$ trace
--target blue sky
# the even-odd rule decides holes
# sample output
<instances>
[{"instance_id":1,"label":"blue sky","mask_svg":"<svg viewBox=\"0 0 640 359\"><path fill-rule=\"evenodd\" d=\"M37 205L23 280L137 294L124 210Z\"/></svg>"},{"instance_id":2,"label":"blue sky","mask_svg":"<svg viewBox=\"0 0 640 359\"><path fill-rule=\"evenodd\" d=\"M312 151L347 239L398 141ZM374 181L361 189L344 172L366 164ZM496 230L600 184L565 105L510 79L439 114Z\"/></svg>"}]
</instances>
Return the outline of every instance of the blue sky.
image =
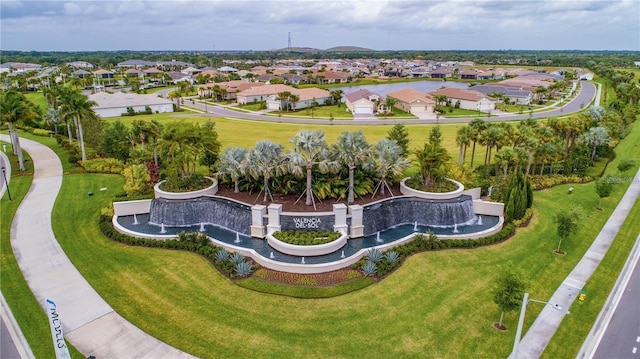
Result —
<instances>
[{"instance_id":1,"label":"blue sky","mask_svg":"<svg viewBox=\"0 0 640 359\"><path fill-rule=\"evenodd\" d=\"M290 1L172 0L138 1L131 0L77 1L60 1L0 0L0 48L4 50L77 51L106 50L270 50L286 47L290 31L292 46L311 47L323 49L335 46L358 46L380 50L498 50L505 49L528 50L640 50L640 0L589 1L561 0L517 1L496 0L490 1L444 0L440 1L364 0L323 1L309 0Z\"/></svg>"}]
</instances>

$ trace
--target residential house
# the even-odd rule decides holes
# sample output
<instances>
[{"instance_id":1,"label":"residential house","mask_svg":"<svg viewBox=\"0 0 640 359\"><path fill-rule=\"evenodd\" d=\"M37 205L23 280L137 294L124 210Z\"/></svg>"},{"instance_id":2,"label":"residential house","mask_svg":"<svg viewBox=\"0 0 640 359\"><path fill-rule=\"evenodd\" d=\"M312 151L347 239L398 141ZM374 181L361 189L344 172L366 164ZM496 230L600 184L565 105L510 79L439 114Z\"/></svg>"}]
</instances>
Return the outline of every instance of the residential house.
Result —
<instances>
[{"instance_id":1,"label":"residential house","mask_svg":"<svg viewBox=\"0 0 640 359\"><path fill-rule=\"evenodd\" d=\"M99 69L95 71L94 70L93 74L95 78L102 79L109 79L114 78L114 72L112 71L107 70L103 69Z\"/></svg>"},{"instance_id":2,"label":"residential house","mask_svg":"<svg viewBox=\"0 0 640 359\"><path fill-rule=\"evenodd\" d=\"M492 94L501 93L503 97L507 98L510 103L521 105L529 105L532 100L533 96L532 92L530 91L498 85L499 84L488 84L484 85L479 85L471 87L468 89L480 92L490 97L493 97Z\"/></svg>"},{"instance_id":3,"label":"residential house","mask_svg":"<svg viewBox=\"0 0 640 359\"><path fill-rule=\"evenodd\" d=\"M117 67L126 68L132 68L141 69L147 67L155 66L156 64L153 62L146 61L138 59L131 59L133 60L129 60L121 62L116 65Z\"/></svg>"},{"instance_id":4,"label":"residential house","mask_svg":"<svg viewBox=\"0 0 640 359\"><path fill-rule=\"evenodd\" d=\"M386 94L388 98L393 98L396 102L394 106L408 113L410 113L420 117L422 115L435 113L435 101L431 95L414 89L408 88Z\"/></svg>"},{"instance_id":5,"label":"residential house","mask_svg":"<svg viewBox=\"0 0 640 359\"><path fill-rule=\"evenodd\" d=\"M345 102L346 106L351 113L355 115L360 114L365 114L372 115L377 112L377 106L376 104L380 102L383 97L366 89L362 89L345 95Z\"/></svg>"},{"instance_id":6,"label":"residential house","mask_svg":"<svg viewBox=\"0 0 640 359\"><path fill-rule=\"evenodd\" d=\"M180 73L182 72L171 72L167 74L167 75L174 84L176 84L181 81L186 81L190 83L191 84L193 84L193 79L191 75Z\"/></svg>"},{"instance_id":7,"label":"residential house","mask_svg":"<svg viewBox=\"0 0 640 359\"><path fill-rule=\"evenodd\" d=\"M442 95L447 97L452 106L460 105L458 107L462 109L483 111L484 112L495 110L496 104L496 100L480 92L473 90L449 87L430 92L431 96Z\"/></svg>"},{"instance_id":8,"label":"residential house","mask_svg":"<svg viewBox=\"0 0 640 359\"><path fill-rule=\"evenodd\" d=\"M247 89L239 92L236 95L236 100L238 104L245 104L264 101L271 95L277 95L278 93L295 90L294 88L286 85L281 84L269 85L264 85L260 86L256 84L252 84L254 85Z\"/></svg>"},{"instance_id":9,"label":"residential house","mask_svg":"<svg viewBox=\"0 0 640 359\"><path fill-rule=\"evenodd\" d=\"M343 83L347 83L350 76L350 73L340 72L336 72L326 71L324 72L318 72L316 78L318 84L322 84Z\"/></svg>"},{"instance_id":10,"label":"residential house","mask_svg":"<svg viewBox=\"0 0 640 359\"><path fill-rule=\"evenodd\" d=\"M320 105L322 105L326 103L332 99L330 92L326 90L315 88L298 89L290 87L289 92L293 95L299 96L296 102L285 104L289 109L295 110L299 110L312 107L314 102ZM273 110L282 109L283 101L278 98L278 94L273 94L266 99L267 108Z\"/></svg>"},{"instance_id":11,"label":"residential house","mask_svg":"<svg viewBox=\"0 0 640 359\"><path fill-rule=\"evenodd\" d=\"M79 69L73 72L72 71L72 76L78 78L84 78L89 77L92 75L91 72L81 69Z\"/></svg>"},{"instance_id":12,"label":"residential house","mask_svg":"<svg viewBox=\"0 0 640 359\"><path fill-rule=\"evenodd\" d=\"M173 102L169 100L161 98L156 95L141 95L133 93L127 93L119 92L111 94L106 92L99 92L88 96L89 100L97 103L93 108L94 112L103 118L112 117L118 117L127 112L131 109L136 112L144 112L148 107L154 113L160 113L173 112Z\"/></svg>"},{"instance_id":13,"label":"residential house","mask_svg":"<svg viewBox=\"0 0 640 359\"><path fill-rule=\"evenodd\" d=\"M217 69L217 70L222 73L237 73L238 71L238 69L232 67L226 66L224 66Z\"/></svg>"},{"instance_id":14,"label":"residential house","mask_svg":"<svg viewBox=\"0 0 640 359\"><path fill-rule=\"evenodd\" d=\"M477 78L477 72L474 70L470 70L462 69L464 70L459 70L458 75L459 78L461 79L472 80L476 80Z\"/></svg>"},{"instance_id":15,"label":"residential house","mask_svg":"<svg viewBox=\"0 0 640 359\"><path fill-rule=\"evenodd\" d=\"M255 87L263 86L266 84L260 83L254 83L243 80L234 80L232 81L222 82L214 84L206 84L198 86L198 92L199 96L207 97L211 97L215 96L214 91L215 86L217 86L222 90L219 95L222 100L235 100L237 97L237 93L241 92L250 88Z\"/></svg>"},{"instance_id":16,"label":"residential house","mask_svg":"<svg viewBox=\"0 0 640 359\"><path fill-rule=\"evenodd\" d=\"M94 65L88 62L84 61L72 61L74 62L70 62L66 63L67 66L72 68L79 69L93 69L94 67Z\"/></svg>"},{"instance_id":17,"label":"residential house","mask_svg":"<svg viewBox=\"0 0 640 359\"><path fill-rule=\"evenodd\" d=\"M280 84L256 86L256 84L252 84L253 86L245 90L238 92L236 96L236 100L238 104L243 104L264 101L266 101L268 109L276 110L281 108L282 102L277 98L279 93L288 92L294 95L298 96L298 101L289 105L292 109L296 110L311 107L313 100L319 104L324 104L327 100L331 101L331 95L329 91L316 88L297 89L289 86Z\"/></svg>"},{"instance_id":18,"label":"residential house","mask_svg":"<svg viewBox=\"0 0 640 359\"><path fill-rule=\"evenodd\" d=\"M442 79L451 78L453 74L453 70L446 68L438 68L432 71L431 72L431 78L437 78Z\"/></svg>"}]
</instances>

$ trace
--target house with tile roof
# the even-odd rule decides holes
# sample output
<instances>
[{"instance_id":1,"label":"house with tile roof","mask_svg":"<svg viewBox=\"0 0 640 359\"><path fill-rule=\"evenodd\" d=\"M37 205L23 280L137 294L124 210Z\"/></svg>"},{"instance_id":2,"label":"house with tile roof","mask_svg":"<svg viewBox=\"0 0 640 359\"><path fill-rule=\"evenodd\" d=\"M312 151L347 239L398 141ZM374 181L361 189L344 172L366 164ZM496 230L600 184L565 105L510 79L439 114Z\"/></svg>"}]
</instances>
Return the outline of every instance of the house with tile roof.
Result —
<instances>
[{"instance_id":1,"label":"house with tile roof","mask_svg":"<svg viewBox=\"0 0 640 359\"><path fill-rule=\"evenodd\" d=\"M127 93L119 92L111 94L106 92L99 92L88 96L89 100L97 103L93 108L95 113L104 118L113 117L118 117L127 112L129 108L136 112L144 112L148 106L153 113L162 113L173 112L173 102L162 98L152 94L146 95L141 95L134 93Z\"/></svg>"},{"instance_id":2,"label":"house with tile roof","mask_svg":"<svg viewBox=\"0 0 640 359\"><path fill-rule=\"evenodd\" d=\"M331 95L329 91L317 88L312 88L298 89L290 87L291 90L287 90L293 95L299 96L296 102L285 104L278 98L278 94L269 95L266 100L267 108L273 110L283 109L283 106L287 106L290 110L299 110L312 107L314 102L320 105L322 105L331 101Z\"/></svg>"},{"instance_id":3,"label":"house with tile roof","mask_svg":"<svg viewBox=\"0 0 640 359\"><path fill-rule=\"evenodd\" d=\"M374 115L377 111L376 102L381 102L382 96L379 95L366 89L362 89L345 95L345 103L348 110L354 115L363 114Z\"/></svg>"},{"instance_id":4,"label":"house with tile roof","mask_svg":"<svg viewBox=\"0 0 640 359\"><path fill-rule=\"evenodd\" d=\"M103 69L99 69L95 71L94 70L93 74L95 78L102 79L107 79L114 78L114 72L112 71L107 70Z\"/></svg>"},{"instance_id":5,"label":"house with tile roof","mask_svg":"<svg viewBox=\"0 0 640 359\"><path fill-rule=\"evenodd\" d=\"M410 113L420 117L422 115L435 113L435 107L436 103L432 95L409 88L388 93L386 98L393 98L396 102L394 106L408 113Z\"/></svg>"},{"instance_id":6,"label":"house with tile roof","mask_svg":"<svg viewBox=\"0 0 640 359\"><path fill-rule=\"evenodd\" d=\"M452 105L457 106L462 109L482 111L485 112L495 110L497 101L483 93L473 90L449 87L430 92L431 96L442 95L447 97Z\"/></svg>"}]
</instances>

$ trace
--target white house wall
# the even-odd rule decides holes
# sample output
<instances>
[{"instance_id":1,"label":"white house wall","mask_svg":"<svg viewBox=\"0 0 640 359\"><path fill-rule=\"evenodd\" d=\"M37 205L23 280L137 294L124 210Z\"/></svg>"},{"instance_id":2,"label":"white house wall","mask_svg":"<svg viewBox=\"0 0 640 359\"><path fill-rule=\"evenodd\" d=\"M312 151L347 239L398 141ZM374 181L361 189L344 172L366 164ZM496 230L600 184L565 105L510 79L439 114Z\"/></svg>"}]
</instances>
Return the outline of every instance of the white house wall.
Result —
<instances>
[{"instance_id":1,"label":"white house wall","mask_svg":"<svg viewBox=\"0 0 640 359\"><path fill-rule=\"evenodd\" d=\"M104 118L114 117L118 117L122 116L122 114L127 112L127 106L121 106L123 107L103 108L94 108L95 113L99 115ZM166 113L173 112L173 104L164 104L160 105L149 105L153 113ZM140 106L133 106L133 110L136 112L144 112L147 105L142 105Z\"/></svg>"}]
</instances>

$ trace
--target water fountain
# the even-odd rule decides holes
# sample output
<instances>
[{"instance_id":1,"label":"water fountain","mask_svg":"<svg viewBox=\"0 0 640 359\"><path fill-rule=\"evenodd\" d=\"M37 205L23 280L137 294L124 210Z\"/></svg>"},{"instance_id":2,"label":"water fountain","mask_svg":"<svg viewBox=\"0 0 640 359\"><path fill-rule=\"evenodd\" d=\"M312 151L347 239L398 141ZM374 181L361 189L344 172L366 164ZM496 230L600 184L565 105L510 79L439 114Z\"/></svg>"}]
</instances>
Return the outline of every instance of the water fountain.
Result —
<instances>
[{"instance_id":1,"label":"water fountain","mask_svg":"<svg viewBox=\"0 0 640 359\"><path fill-rule=\"evenodd\" d=\"M380 234L379 230L376 234L376 242L381 243L385 242L380 238Z\"/></svg>"},{"instance_id":2,"label":"water fountain","mask_svg":"<svg viewBox=\"0 0 640 359\"><path fill-rule=\"evenodd\" d=\"M459 233L458 227L457 224L454 224L454 226L453 233L455 234Z\"/></svg>"},{"instance_id":3,"label":"water fountain","mask_svg":"<svg viewBox=\"0 0 640 359\"><path fill-rule=\"evenodd\" d=\"M482 221L482 216L480 215L478 215L478 218L477 225L481 225L480 226L483 224Z\"/></svg>"},{"instance_id":4,"label":"water fountain","mask_svg":"<svg viewBox=\"0 0 640 359\"><path fill-rule=\"evenodd\" d=\"M133 214L134 221L133 223L134 225L138 225L139 223L137 217L137 215L135 214Z\"/></svg>"},{"instance_id":5,"label":"water fountain","mask_svg":"<svg viewBox=\"0 0 640 359\"><path fill-rule=\"evenodd\" d=\"M416 220L414 223L414 232L417 232L418 230L418 223Z\"/></svg>"},{"instance_id":6,"label":"water fountain","mask_svg":"<svg viewBox=\"0 0 640 359\"><path fill-rule=\"evenodd\" d=\"M340 258L345 258L345 254L344 250L342 250Z\"/></svg>"},{"instance_id":7,"label":"water fountain","mask_svg":"<svg viewBox=\"0 0 640 359\"><path fill-rule=\"evenodd\" d=\"M301 264L306 264L305 261L305 257L302 257L301 260Z\"/></svg>"},{"instance_id":8,"label":"water fountain","mask_svg":"<svg viewBox=\"0 0 640 359\"><path fill-rule=\"evenodd\" d=\"M160 198L152 199L150 210L150 217L149 222L157 225L163 222L166 226L173 227L182 227L195 226L201 223L206 223L216 225L237 232L248 234L251 223L251 210L249 206L231 200L215 197L202 197L198 198L185 200L175 200Z\"/></svg>"},{"instance_id":9,"label":"water fountain","mask_svg":"<svg viewBox=\"0 0 640 359\"><path fill-rule=\"evenodd\" d=\"M240 243L241 239L240 241L239 233L237 231L236 234L236 238L234 242L235 243Z\"/></svg>"},{"instance_id":10,"label":"water fountain","mask_svg":"<svg viewBox=\"0 0 640 359\"><path fill-rule=\"evenodd\" d=\"M161 223L161 228L160 232L161 234L165 234L167 232L165 228L164 223Z\"/></svg>"},{"instance_id":11,"label":"water fountain","mask_svg":"<svg viewBox=\"0 0 640 359\"><path fill-rule=\"evenodd\" d=\"M204 222L202 222L200 223L200 227L199 231L201 232L205 232L205 229Z\"/></svg>"},{"instance_id":12,"label":"water fountain","mask_svg":"<svg viewBox=\"0 0 640 359\"><path fill-rule=\"evenodd\" d=\"M435 227L452 227L454 223L465 223L476 220L476 216L473 209L473 200L471 196L467 195L462 195L456 198L443 200L437 200L409 197L403 197L391 199L368 206L364 208L363 213L364 235L369 236L396 226L400 223L412 222L417 233L417 222L422 226Z\"/></svg>"},{"instance_id":13,"label":"water fountain","mask_svg":"<svg viewBox=\"0 0 640 359\"><path fill-rule=\"evenodd\" d=\"M492 192L493 188L491 185L488 189L488 193L487 196L490 197L491 197Z\"/></svg>"},{"instance_id":14,"label":"water fountain","mask_svg":"<svg viewBox=\"0 0 640 359\"><path fill-rule=\"evenodd\" d=\"M274 259L275 258L274 253L272 250L269 255L270 260L271 259Z\"/></svg>"}]
</instances>

